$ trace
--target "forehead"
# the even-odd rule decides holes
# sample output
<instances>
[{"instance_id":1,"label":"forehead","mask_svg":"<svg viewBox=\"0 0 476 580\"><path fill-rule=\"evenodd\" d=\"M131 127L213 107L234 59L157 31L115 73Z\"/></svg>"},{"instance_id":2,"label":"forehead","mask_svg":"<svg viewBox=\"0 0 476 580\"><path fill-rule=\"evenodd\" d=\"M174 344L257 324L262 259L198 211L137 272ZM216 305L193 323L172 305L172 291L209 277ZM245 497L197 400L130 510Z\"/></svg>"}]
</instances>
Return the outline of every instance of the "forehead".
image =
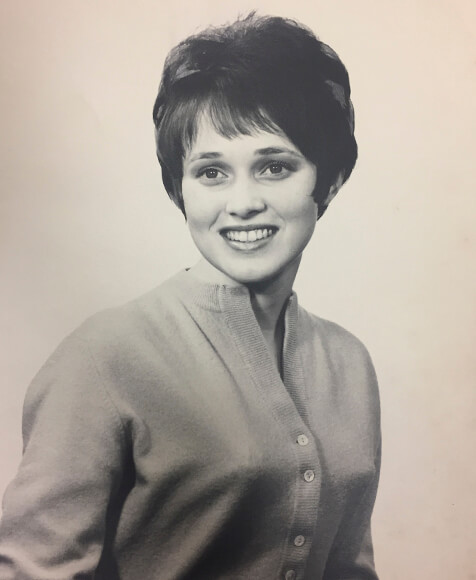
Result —
<instances>
[{"instance_id":1,"label":"forehead","mask_svg":"<svg viewBox=\"0 0 476 580\"><path fill-rule=\"evenodd\" d=\"M299 150L287 137L284 133L278 130L272 132L261 129L250 128L250 134L239 134L232 136L225 136L219 133L209 118L205 114L200 120L198 124L195 139L185 153L185 161L192 161L198 158L208 157L211 158L217 155L248 154L252 155L263 150L289 151L301 155Z\"/></svg>"}]
</instances>

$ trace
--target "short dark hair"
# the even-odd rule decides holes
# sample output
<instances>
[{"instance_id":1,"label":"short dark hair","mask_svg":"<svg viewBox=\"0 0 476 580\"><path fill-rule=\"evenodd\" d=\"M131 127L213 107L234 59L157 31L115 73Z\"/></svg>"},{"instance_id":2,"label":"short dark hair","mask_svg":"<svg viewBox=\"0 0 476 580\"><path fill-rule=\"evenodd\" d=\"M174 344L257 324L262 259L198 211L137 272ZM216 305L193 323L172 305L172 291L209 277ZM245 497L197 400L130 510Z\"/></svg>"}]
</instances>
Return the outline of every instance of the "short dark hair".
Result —
<instances>
[{"instance_id":1,"label":"short dark hair","mask_svg":"<svg viewBox=\"0 0 476 580\"><path fill-rule=\"evenodd\" d=\"M292 20L280 17L260 16L252 14L229 25L210 28L186 39L171 50L166 59L158 94L153 111L156 134L157 154L162 170L163 183L171 198L185 214L181 190L184 156L196 137L198 122L202 113L207 113L217 131L224 136L249 135L257 130L284 133L317 168L317 181L313 196L318 206L319 216L325 211L330 190L336 183L344 183L352 172L357 156L357 146L354 136L354 116L347 70L333 49L323 43L306 27Z\"/></svg>"}]
</instances>

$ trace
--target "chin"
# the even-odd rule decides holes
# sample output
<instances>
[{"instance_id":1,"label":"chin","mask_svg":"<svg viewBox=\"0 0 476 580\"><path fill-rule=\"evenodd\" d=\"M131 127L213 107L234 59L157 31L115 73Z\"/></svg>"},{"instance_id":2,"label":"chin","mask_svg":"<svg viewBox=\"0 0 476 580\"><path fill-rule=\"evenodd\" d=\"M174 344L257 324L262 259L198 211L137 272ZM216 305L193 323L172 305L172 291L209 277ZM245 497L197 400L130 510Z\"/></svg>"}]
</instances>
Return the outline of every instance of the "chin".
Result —
<instances>
[{"instance_id":1,"label":"chin","mask_svg":"<svg viewBox=\"0 0 476 580\"><path fill-rule=\"evenodd\" d=\"M249 286L255 286L266 285L280 280L283 276L285 269L259 269L247 268L239 269L219 268L223 275L236 283Z\"/></svg>"}]
</instances>

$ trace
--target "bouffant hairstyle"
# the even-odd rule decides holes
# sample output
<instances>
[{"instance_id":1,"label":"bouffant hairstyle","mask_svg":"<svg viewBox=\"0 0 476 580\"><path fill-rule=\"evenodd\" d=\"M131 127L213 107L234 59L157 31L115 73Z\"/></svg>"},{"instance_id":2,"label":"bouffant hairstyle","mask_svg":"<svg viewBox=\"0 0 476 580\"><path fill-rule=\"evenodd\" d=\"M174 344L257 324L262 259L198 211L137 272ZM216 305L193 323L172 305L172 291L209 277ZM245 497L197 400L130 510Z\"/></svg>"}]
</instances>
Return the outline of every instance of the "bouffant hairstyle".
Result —
<instances>
[{"instance_id":1,"label":"bouffant hairstyle","mask_svg":"<svg viewBox=\"0 0 476 580\"><path fill-rule=\"evenodd\" d=\"M210 28L186 39L171 50L166 59L158 94L153 111L156 134L157 154L162 170L163 183L171 199L185 213L181 190L184 156L194 141L201 114L206 114L219 134L229 138L242 134L249 135L258 130L285 134L317 168L317 180L313 196L321 216L334 192L350 176L357 157L357 146L354 136L354 116L347 70L333 49L319 40L308 28L292 20L279 17L259 16L252 14L229 25Z\"/></svg>"}]
</instances>

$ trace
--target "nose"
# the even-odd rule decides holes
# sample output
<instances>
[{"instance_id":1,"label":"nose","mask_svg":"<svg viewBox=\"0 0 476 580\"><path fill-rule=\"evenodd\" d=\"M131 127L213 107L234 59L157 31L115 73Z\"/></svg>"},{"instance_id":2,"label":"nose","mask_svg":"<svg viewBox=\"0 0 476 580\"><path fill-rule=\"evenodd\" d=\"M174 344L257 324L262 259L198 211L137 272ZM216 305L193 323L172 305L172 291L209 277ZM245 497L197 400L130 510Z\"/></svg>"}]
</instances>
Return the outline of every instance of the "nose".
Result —
<instances>
[{"instance_id":1,"label":"nose","mask_svg":"<svg viewBox=\"0 0 476 580\"><path fill-rule=\"evenodd\" d=\"M228 190L228 196L226 206L226 210L230 215L237 216L244 219L248 218L260 213L266 209L266 204L260 192L259 186L251 180L237 180L235 184Z\"/></svg>"}]
</instances>

